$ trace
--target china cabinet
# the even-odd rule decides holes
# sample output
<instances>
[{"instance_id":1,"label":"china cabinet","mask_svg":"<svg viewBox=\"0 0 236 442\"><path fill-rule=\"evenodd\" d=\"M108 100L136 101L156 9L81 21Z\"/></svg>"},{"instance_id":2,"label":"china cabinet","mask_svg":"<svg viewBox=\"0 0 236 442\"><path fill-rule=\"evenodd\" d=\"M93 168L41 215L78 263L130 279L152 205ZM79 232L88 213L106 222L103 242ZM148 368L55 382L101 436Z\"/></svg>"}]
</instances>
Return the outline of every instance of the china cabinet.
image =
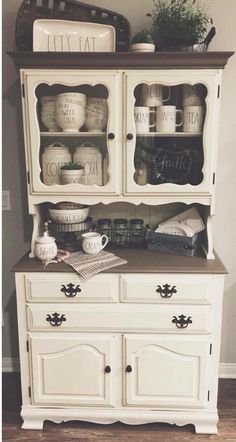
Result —
<instances>
[{"instance_id":1,"label":"china cabinet","mask_svg":"<svg viewBox=\"0 0 236 442\"><path fill-rule=\"evenodd\" d=\"M30 257L25 257L15 266L23 404L22 409L23 429L41 429L46 419L57 423L73 419L104 423L119 421L130 424L165 422L181 425L193 424L198 433L217 433L217 389L223 285L225 268L214 252L211 221L215 211L215 193L218 134L222 72L231 52L136 54L128 53L58 54L22 52L11 54L20 69L29 211L34 220ZM104 272L88 280L83 280L64 263L51 264L44 271L34 256L36 238L41 235L50 207L64 201L87 205L94 221L100 220L99 227L111 235L111 219L118 233L129 221L134 249L125 248L120 237L116 253L127 260L127 264ZM160 222L193 205L198 208L205 225L200 254L192 257L170 255L144 249L142 236L144 223L154 227ZM83 166L82 178L68 184L61 180L61 166L71 160ZM79 114L82 119L79 125L75 122Z\"/></svg>"}]
</instances>

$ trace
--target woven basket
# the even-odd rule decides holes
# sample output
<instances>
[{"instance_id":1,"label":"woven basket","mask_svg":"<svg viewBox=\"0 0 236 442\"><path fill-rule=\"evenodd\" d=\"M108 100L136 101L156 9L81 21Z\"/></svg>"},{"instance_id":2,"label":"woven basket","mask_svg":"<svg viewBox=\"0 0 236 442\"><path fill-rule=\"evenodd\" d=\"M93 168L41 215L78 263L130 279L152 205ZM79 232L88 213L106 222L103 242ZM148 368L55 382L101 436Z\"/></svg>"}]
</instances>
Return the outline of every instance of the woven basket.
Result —
<instances>
[{"instance_id":1,"label":"woven basket","mask_svg":"<svg viewBox=\"0 0 236 442\"><path fill-rule=\"evenodd\" d=\"M53 19L68 20L84 22L98 23L112 26L115 28L116 36L116 51L121 52L128 51L130 43L130 26L128 21L121 15L109 10L90 5L74 0L24 0L18 12L16 23L15 36L16 47L20 51L32 51L33 43L33 22L37 19Z\"/></svg>"}]
</instances>

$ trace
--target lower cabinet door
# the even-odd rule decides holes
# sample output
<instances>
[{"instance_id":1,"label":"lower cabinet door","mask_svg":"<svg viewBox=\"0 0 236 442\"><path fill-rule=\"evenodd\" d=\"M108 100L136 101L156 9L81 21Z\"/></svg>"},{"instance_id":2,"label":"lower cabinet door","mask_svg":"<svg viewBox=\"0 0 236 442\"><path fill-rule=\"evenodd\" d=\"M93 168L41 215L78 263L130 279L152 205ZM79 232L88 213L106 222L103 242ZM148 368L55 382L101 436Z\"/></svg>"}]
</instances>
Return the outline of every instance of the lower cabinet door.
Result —
<instances>
[{"instance_id":1,"label":"lower cabinet door","mask_svg":"<svg viewBox=\"0 0 236 442\"><path fill-rule=\"evenodd\" d=\"M153 408L159 408L202 407L206 407L209 396L207 385L208 384L207 365L210 357L210 341L208 336L194 336L152 335L124 335L124 359L125 363L124 372L124 405L131 406L137 406Z\"/></svg>"},{"instance_id":2,"label":"lower cabinet door","mask_svg":"<svg viewBox=\"0 0 236 442\"><path fill-rule=\"evenodd\" d=\"M69 405L84 406L113 406L113 372L114 372L112 364L116 350L115 346L116 340L116 336L111 334L64 334L50 333L50 335L42 333L32 333L29 337L29 345L31 368L31 395L33 404Z\"/></svg>"}]
</instances>

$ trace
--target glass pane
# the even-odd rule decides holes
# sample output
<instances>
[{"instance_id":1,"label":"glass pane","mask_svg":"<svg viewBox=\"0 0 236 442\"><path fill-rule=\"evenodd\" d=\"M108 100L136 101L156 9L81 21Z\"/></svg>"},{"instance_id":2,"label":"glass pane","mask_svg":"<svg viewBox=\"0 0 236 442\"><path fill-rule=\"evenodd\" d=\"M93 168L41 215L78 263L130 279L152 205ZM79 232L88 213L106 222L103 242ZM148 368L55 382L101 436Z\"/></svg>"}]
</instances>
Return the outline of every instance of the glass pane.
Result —
<instances>
[{"instance_id":1,"label":"glass pane","mask_svg":"<svg viewBox=\"0 0 236 442\"><path fill-rule=\"evenodd\" d=\"M156 83L149 84L138 84L134 91L135 103L133 112L136 130L136 141L134 161L135 170L134 179L137 184L142 186L148 183L155 185L166 183L181 185L187 184L196 185L200 184L203 180L204 151L203 146L203 134L206 110L205 100L207 93L206 87L200 83L195 85L183 84L171 87Z\"/></svg>"},{"instance_id":2,"label":"glass pane","mask_svg":"<svg viewBox=\"0 0 236 442\"><path fill-rule=\"evenodd\" d=\"M40 133L39 161L41 169L40 179L47 186L58 184L63 186L67 184L81 184L87 186L95 185L104 186L109 180L108 172L109 162L108 151L106 141L106 135L109 118L108 103L108 90L104 85L98 84L94 86L84 84L74 87L58 84L51 85L41 84L36 88L37 106L37 116Z\"/></svg>"}]
</instances>

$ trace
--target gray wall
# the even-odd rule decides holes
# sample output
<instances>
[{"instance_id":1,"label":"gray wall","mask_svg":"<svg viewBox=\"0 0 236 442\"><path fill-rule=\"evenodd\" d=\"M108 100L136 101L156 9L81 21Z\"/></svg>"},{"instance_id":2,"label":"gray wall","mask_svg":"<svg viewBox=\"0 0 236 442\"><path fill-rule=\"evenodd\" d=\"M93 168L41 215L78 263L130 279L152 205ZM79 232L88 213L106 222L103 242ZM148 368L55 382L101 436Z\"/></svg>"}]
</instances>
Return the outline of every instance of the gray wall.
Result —
<instances>
[{"instance_id":1,"label":"gray wall","mask_svg":"<svg viewBox=\"0 0 236 442\"><path fill-rule=\"evenodd\" d=\"M24 154L18 74L11 59L5 51L14 49L14 35L16 15L23 0L3 0L3 149L3 190L10 190L12 211L3 213L3 312L4 316L3 339L3 357L17 357L17 333L14 279L11 268L28 249L31 232L31 220L27 212L27 203L25 179ZM220 123L220 139L217 181L216 215L214 221L215 248L226 266L229 273L226 278L224 300L223 327L221 361L227 363L236 363L236 219L236 175L235 171L236 157L236 90L235 86L236 70L236 55L229 62L224 72L222 94L222 103ZM217 30L217 34L211 45L211 50L235 50L236 40L236 0L206 0ZM152 11L153 0L121 0L117 3L110 0L96 0L96 5L111 9L115 9L126 17L130 21L132 35L150 22L145 13Z\"/></svg>"}]
</instances>

